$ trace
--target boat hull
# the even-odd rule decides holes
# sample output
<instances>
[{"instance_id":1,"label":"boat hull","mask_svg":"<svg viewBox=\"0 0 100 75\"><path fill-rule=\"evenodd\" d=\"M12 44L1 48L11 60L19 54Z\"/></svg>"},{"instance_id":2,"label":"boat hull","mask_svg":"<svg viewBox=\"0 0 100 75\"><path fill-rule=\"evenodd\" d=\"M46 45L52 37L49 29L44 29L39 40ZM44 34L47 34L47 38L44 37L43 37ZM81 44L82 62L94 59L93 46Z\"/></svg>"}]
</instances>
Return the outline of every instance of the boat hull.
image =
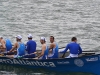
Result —
<instances>
[{"instance_id":1,"label":"boat hull","mask_svg":"<svg viewBox=\"0 0 100 75\"><path fill-rule=\"evenodd\" d=\"M0 57L0 64L5 64L9 65L7 64L14 66L21 66L29 68L42 68L55 71L64 72L84 72L93 73L99 75L100 75L100 68L99 70L100 66L100 55L98 54L99 55L94 55L81 57L77 58L69 58L55 59L38 60L36 59L24 59L14 58Z\"/></svg>"}]
</instances>

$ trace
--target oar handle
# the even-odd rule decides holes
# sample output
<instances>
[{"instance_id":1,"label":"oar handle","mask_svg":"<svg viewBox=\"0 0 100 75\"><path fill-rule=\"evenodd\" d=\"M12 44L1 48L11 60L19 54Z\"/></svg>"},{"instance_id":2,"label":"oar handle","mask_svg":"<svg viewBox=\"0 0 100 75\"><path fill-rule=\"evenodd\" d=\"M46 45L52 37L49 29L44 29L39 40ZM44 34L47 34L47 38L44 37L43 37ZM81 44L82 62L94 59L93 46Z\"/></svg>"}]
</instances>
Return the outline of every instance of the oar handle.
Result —
<instances>
[{"instance_id":1,"label":"oar handle","mask_svg":"<svg viewBox=\"0 0 100 75\"><path fill-rule=\"evenodd\" d=\"M62 48L58 48L61 49L66 48L64 47L60 47Z\"/></svg>"}]
</instances>

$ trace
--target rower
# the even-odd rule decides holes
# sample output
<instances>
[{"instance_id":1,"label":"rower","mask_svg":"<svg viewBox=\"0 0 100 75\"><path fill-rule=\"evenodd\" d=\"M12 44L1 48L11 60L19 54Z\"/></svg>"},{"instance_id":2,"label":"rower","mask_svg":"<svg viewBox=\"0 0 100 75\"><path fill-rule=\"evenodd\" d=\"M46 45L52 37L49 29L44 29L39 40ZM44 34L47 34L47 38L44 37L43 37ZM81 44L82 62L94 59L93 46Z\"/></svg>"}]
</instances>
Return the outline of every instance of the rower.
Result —
<instances>
[{"instance_id":1,"label":"rower","mask_svg":"<svg viewBox=\"0 0 100 75\"><path fill-rule=\"evenodd\" d=\"M8 55L8 57L14 57L15 58L25 55L25 47L24 43L21 42L22 37L20 36L22 35L17 35L16 38L16 42L13 47L9 52L8 50L8 53L13 52L17 52L17 54L15 55Z\"/></svg>"},{"instance_id":2,"label":"rower","mask_svg":"<svg viewBox=\"0 0 100 75\"><path fill-rule=\"evenodd\" d=\"M3 39L2 35L0 38L0 42L1 44L0 49L1 51L0 52L5 52L9 51L12 47L12 44L10 40L8 39Z\"/></svg>"},{"instance_id":3,"label":"rower","mask_svg":"<svg viewBox=\"0 0 100 75\"><path fill-rule=\"evenodd\" d=\"M48 57L48 46L46 45L46 41L45 37L41 37L40 39L40 42L42 45L41 51L42 50L39 56L35 58L38 59L47 59Z\"/></svg>"},{"instance_id":4,"label":"rower","mask_svg":"<svg viewBox=\"0 0 100 75\"><path fill-rule=\"evenodd\" d=\"M28 41L26 45L27 56L26 54L24 57L25 58L35 58L35 54L32 53L36 52L36 47L37 45L35 41L31 39L33 38L32 34L29 34L28 37Z\"/></svg>"},{"instance_id":5,"label":"rower","mask_svg":"<svg viewBox=\"0 0 100 75\"><path fill-rule=\"evenodd\" d=\"M50 41L51 43L49 49L52 53L48 55L48 58L58 58L58 45L54 40L54 36L50 36Z\"/></svg>"},{"instance_id":6,"label":"rower","mask_svg":"<svg viewBox=\"0 0 100 75\"><path fill-rule=\"evenodd\" d=\"M71 43L67 44L66 48L62 51L59 52L61 53L65 53L69 48L70 52L70 53L68 57L64 57L66 58L69 58L78 57L78 55L82 53L82 50L80 46L77 42L77 38L76 37L72 37L71 41L73 41Z\"/></svg>"},{"instance_id":7,"label":"rower","mask_svg":"<svg viewBox=\"0 0 100 75\"><path fill-rule=\"evenodd\" d=\"M6 43L2 36L0 36L0 45L1 43L0 48L0 52L6 52L6 46L5 45Z\"/></svg>"}]
</instances>

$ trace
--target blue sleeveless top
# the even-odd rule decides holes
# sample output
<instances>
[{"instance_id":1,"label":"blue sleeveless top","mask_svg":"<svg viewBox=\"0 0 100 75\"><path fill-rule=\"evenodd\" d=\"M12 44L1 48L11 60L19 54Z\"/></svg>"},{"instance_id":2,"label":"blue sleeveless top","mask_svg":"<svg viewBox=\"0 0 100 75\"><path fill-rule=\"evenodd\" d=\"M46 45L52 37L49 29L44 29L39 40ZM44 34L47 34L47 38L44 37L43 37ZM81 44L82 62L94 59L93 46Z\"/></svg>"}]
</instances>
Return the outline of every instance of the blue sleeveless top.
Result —
<instances>
[{"instance_id":1,"label":"blue sleeveless top","mask_svg":"<svg viewBox=\"0 0 100 75\"><path fill-rule=\"evenodd\" d=\"M43 56L39 58L42 59L47 59L48 58L48 54L49 50L47 45L46 48L46 49Z\"/></svg>"},{"instance_id":2,"label":"blue sleeveless top","mask_svg":"<svg viewBox=\"0 0 100 75\"><path fill-rule=\"evenodd\" d=\"M57 43L55 48L53 48L53 52L52 53L49 57L50 58L58 58L58 52L59 48L58 50L58 45Z\"/></svg>"},{"instance_id":3,"label":"blue sleeveless top","mask_svg":"<svg viewBox=\"0 0 100 75\"><path fill-rule=\"evenodd\" d=\"M17 56L20 56L25 55L25 47L24 43L18 42L19 46L19 48L17 48Z\"/></svg>"},{"instance_id":4,"label":"blue sleeveless top","mask_svg":"<svg viewBox=\"0 0 100 75\"><path fill-rule=\"evenodd\" d=\"M5 39L6 45L6 50L8 51L12 49L12 44L10 40L9 39Z\"/></svg>"}]
</instances>

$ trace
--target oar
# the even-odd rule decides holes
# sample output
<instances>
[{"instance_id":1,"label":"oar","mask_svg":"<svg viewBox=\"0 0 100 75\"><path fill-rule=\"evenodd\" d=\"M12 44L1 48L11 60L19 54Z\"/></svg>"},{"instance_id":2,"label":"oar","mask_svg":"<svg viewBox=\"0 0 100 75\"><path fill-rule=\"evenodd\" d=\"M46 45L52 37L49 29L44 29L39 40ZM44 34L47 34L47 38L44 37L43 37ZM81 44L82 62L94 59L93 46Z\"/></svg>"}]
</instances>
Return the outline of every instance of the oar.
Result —
<instances>
[{"instance_id":1,"label":"oar","mask_svg":"<svg viewBox=\"0 0 100 75\"><path fill-rule=\"evenodd\" d=\"M99 50L88 50L86 51L81 51L84 52L99 52Z\"/></svg>"},{"instance_id":2,"label":"oar","mask_svg":"<svg viewBox=\"0 0 100 75\"><path fill-rule=\"evenodd\" d=\"M61 49L66 48L64 47L60 47L62 48L58 48Z\"/></svg>"},{"instance_id":3,"label":"oar","mask_svg":"<svg viewBox=\"0 0 100 75\"><path fill-rule=\"evenodd\" d=\"M66 53L66 51L62 56L62 58L64 58Z\"/></svg>"}]
</instances>

